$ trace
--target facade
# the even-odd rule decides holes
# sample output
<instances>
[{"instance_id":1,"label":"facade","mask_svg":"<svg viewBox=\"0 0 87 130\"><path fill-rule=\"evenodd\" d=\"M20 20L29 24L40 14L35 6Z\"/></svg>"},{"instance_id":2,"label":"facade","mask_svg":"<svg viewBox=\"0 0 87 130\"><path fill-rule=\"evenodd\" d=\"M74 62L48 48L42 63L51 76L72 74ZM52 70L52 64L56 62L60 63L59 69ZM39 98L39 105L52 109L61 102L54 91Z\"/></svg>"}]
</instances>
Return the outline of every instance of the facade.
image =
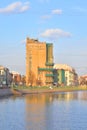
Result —
<instances>
[{"instance_id":1,"label":"facade","mask_svg":"<svg viewBox=\"0 0 87 130\"><path fill-rule=\"evenodd\" d=\"M72 67L72 70L66 70L65 72L66 82L67 86L77 86L79 84L78 77L78 76L74 69Z\"/></svg>"},{"instance_id":2,"label":"facade","mask_svg":"<svg viewBox=\"0 0 87 130\"><path fill-rule=\"evenodd\" d=\"M73 72L69 70L65 70L66 85L69 86L73 86L74 84L74 76Z\"/></svg>"},{"instance_id":3,"label":"facade","mask_svg":"<svg viewBox=\"0 0 87 130\"><path fill-rule=\"evenodd\" d=\"M66 83L65 74L65 70L63 69L59 69L61 70L57 70L58 74L58 81L59 85L63 85L63 87Z\"/></svg>"},{"instance_id":4,"label":"facade","mask_svg":"<svg viewBox=\"0 0 87 130\"><path fill-rule=\"evenodd\" d=\"M12 84L15 85L20 85L21 83L21 75L17 72L13 71L11 72L12 78Z\"/></svg>"},{"instance_id":5,"label":"facade","mask_svg":"<svg viewBox=\"0 0 87 130\"><path fill-rule=\"evenodd\" d=\"M52 84L53 82L53 64L54 66L53 61L53 44L49 44L48 42L48 44L45 42L39 42L38 40L27 38L26 45L26 85L29 86L34 86L38 85L42 86Z\"/></svg>"},{"instance_id":6,"label":"facade","mask_svg":"<svg viewBox=\"0 0 87 130\"><path fill-rule=\"evenodd\" d=\"M56 69L58 74L58 84L60 85L73 86L77 86L78 84L78 76L73 68L65 64L56 64L55 66L54 64L54 69Z\"/></svg>"},{"instance_id":7,"label":"facade","mask_svg":"<svg viewBox=\"0 0 87 130\"><path fill-rule=\"evenodd\" d=\"M12 80L11 77L11 75L8 68L1 66L0 67L0 87L5 87L10 85Z\"/></svg>"},{"instance_id":8,"label":"facade","mask_svg":"<svg viewBox=\"0 0 87 130\"><path fill-rule=\"evenodd\" d=\"M83 75L79 77L79 85L87 85L87 75Z\"/></svg>"},{"instance_id":9,"label":"facade","mask_svg":"<svg viewBox=\"0 0 87 130\"><path fill-rule=\"evenodd\" d=\"M12 79L12 83L13 87L15 85L24 85L22 86L26 85L26 79L25 75L21 75L20 73L13 71L11 73Z\"/></svg>"},{"instance_id":10,"label":"facade","mask_svg":"<svg viewBox=\"0 0 87 130\"><path fill-rule=\"evenodd\" d=\"M65 70L63 69L58 69L56 68L55 70L55 67L53 73L54 71L54 85L61 86L65 86L66 84L66 83Z\"/></svg>"}]
</instances>

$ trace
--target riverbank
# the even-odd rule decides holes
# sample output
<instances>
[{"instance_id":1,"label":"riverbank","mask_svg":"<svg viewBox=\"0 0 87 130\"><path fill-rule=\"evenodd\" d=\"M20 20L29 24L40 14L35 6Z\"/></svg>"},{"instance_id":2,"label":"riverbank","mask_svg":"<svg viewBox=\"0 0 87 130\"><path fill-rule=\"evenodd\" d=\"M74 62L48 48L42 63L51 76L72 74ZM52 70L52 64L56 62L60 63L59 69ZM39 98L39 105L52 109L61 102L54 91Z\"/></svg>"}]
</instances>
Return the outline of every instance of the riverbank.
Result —
<instances>
[{"instance_id":1,"label":"riverbank","mask_svg":"<svg viewBox=\"0 0 87 130\"><path fill-rule=\"evenodd\" d=\"M65 92L78 91L86 91L87 90L87 86L80 86L78 87L33 87L31 88L27 87L29 88L25 87L27 88L23 87L13 88L12 90L14 94L21 94L19 95L26 94L32 94L45 93L50 93L61 92Z\"/></svg>"},{"instance_id":2,"label":"riverbank","mask_svg":"<svg viewBox=\"0 0 87 130\"><path fill-rule=\"evenodd\" d=\"M2 88L4 89L0 89L0 97L4 97L9 96L15 95L14 94L10 88Z\"/></svg>"},{"instance_id":3,"label":"riverbank","mask_svg":"<svg viewBox=\"0 0 87 130\"><path fill-rule=\"evenodd\" d=\"M61 92L65 92L80 91L87 91L87 86L81 86L77 87L57 87L51 88L53 87L46 88L42 87L44 88L38 88L40 87L34 88L20 88L22 87L14 88L8 88L0 89L0 97L4 97L9 96L16 95L31 94L47 93L49 93Z\"/></svg>"}]
</instances>

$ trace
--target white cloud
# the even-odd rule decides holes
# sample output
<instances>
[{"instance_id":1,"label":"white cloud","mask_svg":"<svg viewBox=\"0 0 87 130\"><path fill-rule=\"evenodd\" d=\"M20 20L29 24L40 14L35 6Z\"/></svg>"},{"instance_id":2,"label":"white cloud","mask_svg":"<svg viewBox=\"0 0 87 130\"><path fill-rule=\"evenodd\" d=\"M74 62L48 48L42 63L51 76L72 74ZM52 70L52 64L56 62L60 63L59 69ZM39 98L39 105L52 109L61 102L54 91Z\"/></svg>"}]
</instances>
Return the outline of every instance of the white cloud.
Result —
<instances>
[{"instance_id":1,"label":"white cloud","mask_svg":"<svg viewBox=\"0 0 87 130\"><path fill-rule=\"evenodd\" d=\"M62 14L62 10L58 9L54 9L56 10L52 10L52 14L59 14L57 15Z\"/></svg>"},{"instance_id":2,"label":"white cloud","mask_svg":"<svg viewBox=\"0 0 87 130\"><path fill-rule=\"evenodd\" d=\"M41 18L45 20L46 19L50 19L51 17L51 15L43 15Z\"/></svg>"},{"instance_id":3,"label":"white cloud","mask_svg":"<svg viewBox=\"0 0 87 130\"><path fill-rule=\"evenodd\" d=\"M49 0L37 0L42 3L45 2L49 2Z\"/></svg>"},{"instance_id":4,"label":"white cloud","mask_svg":"<svg viewBox=\"0 0 87 130\"><path fill-rule=\"evenodd\" d=\"M9 5L4 8L0 8L0 13L21 13L27 11L29 8L29 2L27 2L23 3L19 1L20 2L15 2Z\"/></svg>"},{"instance_id":5,"label":"white cloud","mask_svg":"<svg viewBox=\"0 0 87 130\"><path fill-rule=\"evenodd\" d=\"M82 13L87 13L87 9L86 9L78 6L73 9L75 10Z\"/></svg>"},{"instance_id":6,"label":"white cloud","mask_svg":"<svg viewBox=\"0 0 87 130\"><path fill-rule=\"evenodd\" d=\"M60 37L71 37L71 33L63 31L64 30L58 29L48 29L42 33L41 32L41 36L46 38L53 39L54 40L59 38Z\"/></svg>"},{"instance_id":7,"label":"white cloud","mask_svg":"<svg viewBox=\"0 0 87 130\"><path fill-rule=\"evenodd\" d=\"M52 10L50 14L43 15L41 18L44 20L52 18L53 15L61 15L62 14L62 10L58 9L54 9L56 10Z\"/></svg>"}]
</instances>

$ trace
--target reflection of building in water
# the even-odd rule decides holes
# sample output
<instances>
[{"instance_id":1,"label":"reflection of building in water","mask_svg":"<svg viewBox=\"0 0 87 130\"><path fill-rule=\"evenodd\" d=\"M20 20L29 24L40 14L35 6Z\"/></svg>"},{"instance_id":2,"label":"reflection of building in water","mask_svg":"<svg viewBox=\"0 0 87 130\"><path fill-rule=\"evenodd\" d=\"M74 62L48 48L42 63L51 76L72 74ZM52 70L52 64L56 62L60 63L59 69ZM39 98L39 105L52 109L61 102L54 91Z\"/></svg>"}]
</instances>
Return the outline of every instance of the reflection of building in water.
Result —
<instances>
[{"instance_id":1,"label":"reflection of building in water","mask_svg":"<svg viewBox=\"0 0 87 130\"><path fill-rule=\"evenodd\" d=\"M66 99L68 101L74 99L76 99L78 97L77 94L78 93L66 92L68 93L64 94L64 99Z\"/></svg>"},{"instance_id":2,"label":"reflection of building in water","mask_svg":"<svg viewBox=\"0 0 87 130\"><path fill-rule=\"evenodd\" d=\"M82 100L87 100L87 91L80 91L78 94L79 99Z\"/></svg>"},{"instance_id":3,"label":"reflection of building in water","mask_svg":"<svg viewBox=\"0 0 87 130\"><path fill-rule=\"evenodd\" d=\"M78 93L76 92L63 92L61 93L55 94L52 96L52 100L57 100L55 101L64 100L68 101L74 99L78 99Z\"/></svg>"},{"instance_id":4,"label":"reflection of building in water","mask_svg":"<svg viewBox=\"0 0 87 130\"><path fill-rule=\"evenodd\" d=\"M60 93L44 94L38 94L34 95L36 94L26 96L26 112L25 116L26 120L25 123L26 121L26 129L28 130L32 130L33 127L33 130L42 130L44 127L44 130L47 128L49 123L50 123L51 127L52 127L55 122L51 119L55 119L55 112L56 114L55 110L59 112L61 111L59 110L61 107L61 101L64 101L65 103L66 104L66 103L70 105L69 102L69 100L78 99L78 92L66 92L64 93ZM66 107L68 111L69 106L67 107L66 105ZM63 106L62 108L64 109Z\"/></svg>"},{"instance_id":5,"label":"reflection of building in water","mask_svg":"<svg viewBox=\"0 0 87 130\"><path fill-rule=\"evenodd\" d=\"M32 124L34 129L34 130L38 130L42 128L44 126L45 128L46 123L45 125L46 115L47 111L46 113L46 107L47 103L51 102L52 98L52 96L48 94L49 95L41 94L35 94L37 95L32 95L26 96L26 117L27 129L31 130L29 129L31 128L32 130ZM43 121L45 122L42 122Z\"/></svg>"}]
</instances>

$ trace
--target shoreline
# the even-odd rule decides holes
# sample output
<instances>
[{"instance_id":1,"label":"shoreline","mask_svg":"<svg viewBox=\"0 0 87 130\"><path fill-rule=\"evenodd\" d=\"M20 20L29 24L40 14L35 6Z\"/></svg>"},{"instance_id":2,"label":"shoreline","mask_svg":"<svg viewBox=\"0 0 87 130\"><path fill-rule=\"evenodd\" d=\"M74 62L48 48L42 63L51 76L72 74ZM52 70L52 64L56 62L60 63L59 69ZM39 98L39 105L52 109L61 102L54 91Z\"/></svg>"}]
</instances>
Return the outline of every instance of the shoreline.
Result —
<instances>
[{"instance_id":1,"label":"shoreline","mask_svg":"<svg viewBox=\"0 0 87 130\"><path fill-rule=\"evenodd\" d=\"M48 93L62 92L67 92L80 91L87 91L87 87L79 87L75 88L74 87L70 88L58 88L54 89L56 88L50 89L31 89L33 90L27 89L17 89L19 88L12 89L14 95L15 94L21 95L26 94L35 94Z\"/></svg>"},{"instance_id":2,"label":"shoreline","mask_svg":"<svg viewBox=\"0 0 87 130\"><path fill-rule=\"evenodd\" d=\"M62 92L68 92L81 91L87 91L87 86L85 89L84 87L78 88L77 89L73 87L74 88L60 88L54 89L56 88L50 89L41 89L43 90L39 89L35 90L34 88L33 90L27 89L20 89L14 88L16 89L12 88L8 88L0 89L0 97L5 97L9 96L20 95L21 96L25 94L25 95L28 94L39 94L46 93L44 94L49 93Z\"/></svg>"},{"instance_id":3,"label":"shoreline","mask_svg":"<svg viewBox=\"0 0 87 130\"><path fill-rule=\"evenodd\" d=\"M10 88L2 88L4 89L0 89L0 97L5 97L14 95Z\"/></svg>"}]
</instances>

